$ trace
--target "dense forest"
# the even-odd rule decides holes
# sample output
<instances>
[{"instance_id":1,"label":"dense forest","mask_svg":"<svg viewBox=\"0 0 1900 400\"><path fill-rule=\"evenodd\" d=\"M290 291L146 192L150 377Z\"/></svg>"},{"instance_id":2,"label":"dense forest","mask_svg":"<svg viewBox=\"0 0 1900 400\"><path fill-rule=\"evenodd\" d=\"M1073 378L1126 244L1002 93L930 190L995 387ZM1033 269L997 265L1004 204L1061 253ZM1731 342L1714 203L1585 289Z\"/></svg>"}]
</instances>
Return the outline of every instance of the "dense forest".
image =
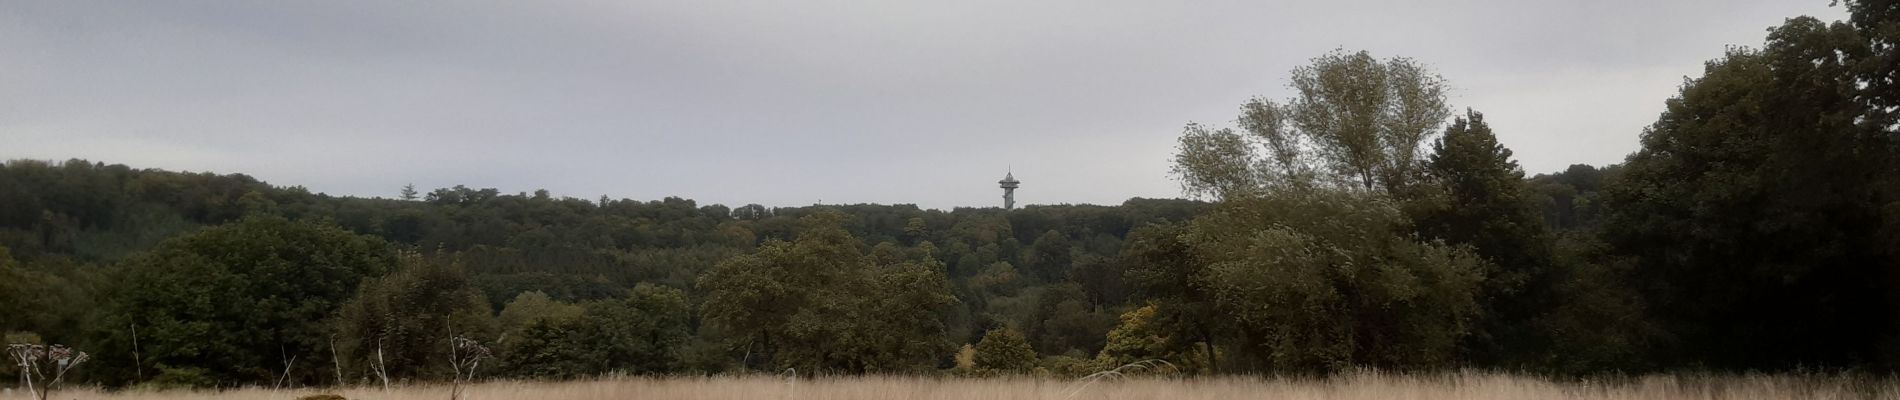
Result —
<instances>
[{"instance_id":1,"label":"dense forest","mask_svg":"<svg viewBox=\"0 0 1900 400\"><path fill-rule=\"evenodd\" d=\"M1230 129L1192 123L1181 133L1173 173L1190 199L1134 199L1116 206L1070 205L929 210L907 205L724 206L686 200L585 199L462 187L393 190L391 198L337 197L233 174L185 173L92 162L15 160L0 165L0 328L9 343L64 343L94 355L74 379L114 386L323 385L449 379L452 338L470 338L493 350L481 377L552 379L613 374L801 373L1018 374L1078 375L1155 359L1188 374L1247 373L1324 374L1363 367L1402 371L1480 368L1575 376L1668 370L1775 371L1798 369L1893 371L1900 361L1900 82L1900 3L1851 0L1849 22L1794 18L1771 30L1761 48L1733 48L1682 87L1623 164L1526 176L1477 110L1455 110L1445 99L1449 83L1419 61L1337 50L1291 72L1289 99L1248 99Z\"/></svg>"},{"instance_id":2,"label":"dense forest","mask_svg":"<svg viewBox=\"0 0 1900 400\"><path fill-rule=\"evenodd\" d=\"M936 370L962 343L973 343L991 328L1016 327L1049 353L1092 356L1130 297L1119 276L1122 238L1143 225L1186 221L1208 205L1198 201L1133 199L1119 206L1031 206L1016 210L961 208L945 212L906 205L815 206L788 208L705 206L678 197L654 201L559 198L545 192L502 194L493 189L444 188L424 194L405 187L395 199L336 197L267 184L243 175L193 174L72 160L60 164L17 159L0 166L0 249L6 249L0 326L13 342L70 343L97 354L84 377L117 385L141 380L173 386L274 381L291 356L301 356L292 376L305 382L333 379L340 364L349 380L365 378L365 358L381 350L392 380L446 375L446 363L438 366L450 331L491 340L503 369L526 376L563 377L622 371L663 373L771 369L781 364L854 372ZM846 338L899 340L891 343L806 343ZM840 346L829 354L795 354L808 346Z\"/></svg>"}]
</instances>

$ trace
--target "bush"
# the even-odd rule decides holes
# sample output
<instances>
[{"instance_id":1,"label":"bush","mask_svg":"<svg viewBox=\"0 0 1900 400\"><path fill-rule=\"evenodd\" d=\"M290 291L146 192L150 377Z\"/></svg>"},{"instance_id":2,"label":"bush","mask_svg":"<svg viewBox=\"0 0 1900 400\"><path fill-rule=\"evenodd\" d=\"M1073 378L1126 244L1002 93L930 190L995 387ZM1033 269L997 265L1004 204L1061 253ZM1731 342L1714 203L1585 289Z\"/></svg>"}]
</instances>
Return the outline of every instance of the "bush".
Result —
<instances>
[{"instance_id":1,"label":"bush","mask_svg":"<svg viewBox=\"0 0 1900 400\"><path fill-rule=\"evenodd\" d=\"M987 374L1021 374L1033 371L1037 365L1037 354L1024 337L1012 329L1000 328L988 331L975 347L974 363L979 372Z\"/></svg>"},{"instance_id":2,"label":"bush","mask_svg":"<svg viewBox=\"0 0 1900 400\"><path fill-rule=\"evenodd\" d=\"M1312 190L1278 192L1255 198L1231 200L1212 213L1195 219L1184 238L1200 261L1200 285L1207 287L1220 314L1232 318L1244 337L1253 339L1244 352L1259 360L1289 370L1331 372L1357 366L1404 369L1447 365L1455 359L1460 341L1470 332L1470 321L1479 314L1478 296L1486 264L1468 251L1436 242L1423 242L1409 235L1409 222L1392 201L1379 196L1348 191Z\"/></svg>"}]
</instances>

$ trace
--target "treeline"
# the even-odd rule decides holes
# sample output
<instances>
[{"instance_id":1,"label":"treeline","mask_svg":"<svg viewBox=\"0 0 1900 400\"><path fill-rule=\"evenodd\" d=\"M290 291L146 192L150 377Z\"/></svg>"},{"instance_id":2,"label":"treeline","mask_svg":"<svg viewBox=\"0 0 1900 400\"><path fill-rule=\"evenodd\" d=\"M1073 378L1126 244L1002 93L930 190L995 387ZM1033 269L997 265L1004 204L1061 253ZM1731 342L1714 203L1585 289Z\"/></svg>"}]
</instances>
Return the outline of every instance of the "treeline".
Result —
<instances>
[{"instance_id":1,"label":"treeline","mask_svg":"<svg viewBox=\"0 0 1900 400\"><path fill-rule=\"evenodd\" d=\"M1012 211L989 209L924 210L907 204L786 207L699 205L690 200L590 200L457 187L422 193L406 188L396 199L336 197L267 184L246 176L172 172L74 160L62 163L16 160L0 165L0 280L0 326L11 342L67 343L97 354L79 378L100 383L204 386L276 382L288 367L290 379L301 384L446 378L446 341L451 333L480 338L495 349L494 376L561 377L608 373L707 373L794 365L811 371L921 371L950 366L955 348L1003 326L1018 327L1050 354L1093 355L1128 299L1116 262L1126 233L1146 224L1185 221L1208 205L1199 201L1134 199L1118 206L1032 206ZM734 313L760 313L808 303L835 307L817 315L778 314L797 320L798 328L778 326L761 338ZM837 274L774 257L778 252L829 245ZM786 286L762 289L793 297L736 305L718 289L762 283ZM880 344L840 343L826 354L793 355L801 340L848 337L855 341L902 340ZM733 265L749 263L780 269L766 283ZM910 298L895 295L897 289L922 291ZM846 333L819 335L818 325Z\"/></svg>"},{"instance_id":2,"label":"treeline","mask_svg":"<svg viewBox=\"0 0 1900 400\"><path fill-rule=\"evenodd\" d=\"M88 162L11 161L0 171L0 327L9 342L71 343L96 354L79 379L110 385L360 384L447 379L450 337L473 337L495 350L485 376L564 378L612 373L679 374L755 371L814 373L1082 374L1153 359L1188 373L1327 373L1363 366L1397 371L1484 368L1563 374L1625 373L1680 369L1747 371L1810 369L1894 370L1900 362L1900 156L1898 144L1900 5L1858 1L1846 23L1795 17L1771 31L1761 49L1733 49L1682 88L1624 164L1526 177L1479 112L1446 104L1446 81L1415 60L1334 51L1291 73L1292 98L1247 100L1233 129L1190 124L1181 136L1173 173L1196 201L1134 199L1118 206L1033 206L1018 210L865 205L792 207L699 205L689 200L590 200L455 186L424 193L406 187L393 199L334 197L236 175L178 173Z\"/></svg>"}]
</instances>

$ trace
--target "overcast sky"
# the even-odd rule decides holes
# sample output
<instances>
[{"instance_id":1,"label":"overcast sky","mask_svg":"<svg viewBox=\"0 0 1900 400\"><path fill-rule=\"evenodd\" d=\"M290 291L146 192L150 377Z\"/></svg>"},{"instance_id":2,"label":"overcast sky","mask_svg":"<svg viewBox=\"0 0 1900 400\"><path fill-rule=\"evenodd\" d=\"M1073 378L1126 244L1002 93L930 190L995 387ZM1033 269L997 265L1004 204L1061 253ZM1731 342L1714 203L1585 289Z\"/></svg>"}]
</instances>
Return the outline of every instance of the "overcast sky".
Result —
<instances>
[{"instance_id":1,"label":"overcast sky","mask_svg":"<svg viewBox=\"0 0 1900 400\"><path fill-rule=\"evenodd\" d=\"M931 208L999 205L997 182L1009 167L1022 182L1018 202L1117 204L1130 197L1179 197L1178 185L1166 174L1174 140L1187 121L1231 127L1240 103L1253 96L1286 98L1288 71L1333 48L1366 49L1378 57L1407 56L1429 63L1453 84L1452 105L1478 109L1529 173L1621 161L1681 82L1732 45L1759 46L1767 28L1798 15L1845 18L1828 0L1562 1L758 1L352 1L264 2L0 0L0 159L88 159L145 168L246 173L271 182L340 195L394 196L406 182L428 189L459 184L518 192L546 188L560 196L650 199L680 195L707 204L912 203Z\"/></svg>"}]
</instances>

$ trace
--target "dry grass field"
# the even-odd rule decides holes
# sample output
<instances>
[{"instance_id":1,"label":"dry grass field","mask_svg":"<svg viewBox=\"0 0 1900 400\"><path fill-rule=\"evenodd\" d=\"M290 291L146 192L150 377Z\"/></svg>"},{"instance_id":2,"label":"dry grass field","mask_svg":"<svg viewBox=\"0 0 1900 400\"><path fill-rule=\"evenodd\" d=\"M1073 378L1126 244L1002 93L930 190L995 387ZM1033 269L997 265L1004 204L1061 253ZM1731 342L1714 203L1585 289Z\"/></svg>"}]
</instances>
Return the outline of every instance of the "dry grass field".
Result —
<instances>
[{"instance_id":1,"label":"dry grass field","mask_svg":"<svg viewBox=\"0 0 1900 400\"><path fill-rule=\"evenodd\" d=\"M1137 378L1093 381L1027 379L979 379L880 377L791 380L771 377L629 378L557 383L491 382L476 385L466 398L476 400L523 399L568 400L643 399L969 399L973 400L1048 399L1404 399L1417 400L1472 399L1900 399L1900 385L1894 381L1817 376L1773 375L1745 376L1653 376L1612 383L1562 382L1504 374L1472 373L1413 376L1361 373L1325 379L1227 377L1206 379ZM294 390L255 389L215 391L112 392L77 389L55 393L58 399L93 400L266 400L289 399L328 391L306 388ZM411 386L385 392L375 388L356 388L337 392L351 399L390 400L439 400L449 397L446 386ZM8 400L26 397L16 392Z\"/></svg>"}]
</instances>

